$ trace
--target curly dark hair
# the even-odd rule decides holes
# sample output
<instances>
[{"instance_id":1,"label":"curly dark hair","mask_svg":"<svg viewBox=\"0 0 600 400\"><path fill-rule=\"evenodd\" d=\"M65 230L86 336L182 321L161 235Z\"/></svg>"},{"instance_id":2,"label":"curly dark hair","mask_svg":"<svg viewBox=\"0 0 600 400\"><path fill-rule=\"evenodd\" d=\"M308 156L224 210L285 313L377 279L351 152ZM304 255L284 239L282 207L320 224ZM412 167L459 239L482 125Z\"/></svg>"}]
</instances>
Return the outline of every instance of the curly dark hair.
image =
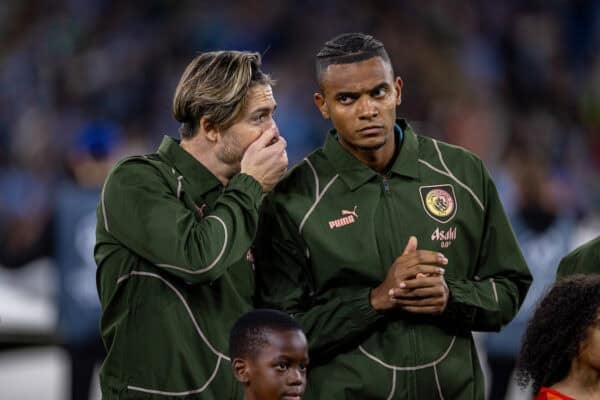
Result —
<instances>
[{"instance_id":1,"label":"curly dark hair","mask_svg":"<svg viewBox=\"0 0 600 400\"><path fill-rule=\"evenodd\" d=\"M572 359L578 354L580 345L586 338L586 329L596 322L600 308L600 274L575 275L559 280L541 301L529 323L523 339L522 349L517 364L517 380L520 386L524 388L531 382L535 394L543 386L548 387L564 379L569 373Z\"/></svg>"}]
</instances>

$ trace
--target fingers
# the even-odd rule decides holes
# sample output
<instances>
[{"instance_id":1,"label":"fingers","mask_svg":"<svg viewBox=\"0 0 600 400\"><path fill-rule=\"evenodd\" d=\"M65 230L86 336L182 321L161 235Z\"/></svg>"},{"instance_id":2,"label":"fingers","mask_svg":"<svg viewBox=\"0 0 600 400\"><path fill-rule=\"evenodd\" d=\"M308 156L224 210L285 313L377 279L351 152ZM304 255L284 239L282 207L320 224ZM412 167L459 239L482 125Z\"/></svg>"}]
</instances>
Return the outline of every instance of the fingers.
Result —
<instances>
[{"instance_id":1,"label":"fingers","mask_svg":"<svg viewBox=\"0 0 600 400\"><path fill-rule=\"evenodd\" d=\"M390 289L388 293L391 298L398 300L408 300L419 299L429 297L437 297L445 295L445 291L443 287L438 285L432 285L432 286L416 288L417 289L395 288Z\"/></svg>"},{"instance_id":2,"label":"fingers","mask_svg":"<svg viewBox=\"0 0 600 400\"><path fill-rule=\"evenodd\" d=\"M401 262L394 265L394 278L398 284L403 281L415 278L419 273L421 277L443 275L445 271L443 267L448 263L447 259L435 252L431 252L428 254L416 257L414 253L406 257L411 257L408 259L401 260Z\"/></svg>"},{"instance_id":3,"label":"fingers","mask_svg":"<svg viewBox=\"0 0 600 400\"><path fill-rule=\"evenodd\" d=\"M408 312L420 314L439 314L443 312L447 305L449 296L446 286L439 286L435 287L422 288L409 291L405 289L391 289L389 301L397 307Z\"/></svg>"},{"instance_id":4,"label":"fingers","mask_svg":"<svg viewBox=\"0 0 600 400\"><path fill-rule=\"evenodd\" d=\"M396 259L393 264L400 268L410 268L420 264L439 265L447 265L448 259L441 253L433 251L425 250L417 250L409 253L404 254Z\"/></svg>"},{"instance_id":5,"label":"fingers","mask_svg":"<svg viewBox=\"0 0 600 400\"><path fill-rule=\"evenodd\" d=\"M261 135L248 147L257 148L264 148L268 146L272 143L275 144L279 142L278 138L280 138L279 132L276 128L272 128L262 132Z\"/></svg>"},{"instance_id":6,"label":"fingers","mask_svg":"<svg viewBox=\"0 0 600 400\"><path fill-rule=\"evenodd\" d=\"M402 253L402 255L405 255L413 251L416 251L417 249L418 242L416 237L414 236L410 236L410 237L405 248Z\"/></svg>"}]
</instances>

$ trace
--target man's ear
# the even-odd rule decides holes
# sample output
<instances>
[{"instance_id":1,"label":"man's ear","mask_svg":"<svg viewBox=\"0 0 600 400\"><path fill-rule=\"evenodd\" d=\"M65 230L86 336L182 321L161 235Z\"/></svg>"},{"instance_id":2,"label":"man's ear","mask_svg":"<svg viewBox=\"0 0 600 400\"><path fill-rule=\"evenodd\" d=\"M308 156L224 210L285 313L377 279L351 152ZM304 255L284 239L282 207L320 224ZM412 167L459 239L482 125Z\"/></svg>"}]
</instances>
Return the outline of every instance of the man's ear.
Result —
<instances>
[{"instance_id":1,"label":"man's ear","mask_svg":"<svg viewBox=\"0 0 600 400\"><path fill-rule=\"evenodd\" d=\"M394 87L396 91L396 106L399 106L401 103L401 97L403 82L402 80L399 76L395 78Z\"/></svg>"},{"instance_id":2,"label":"man's ear","mask_svg":"<svg viewBox=\"0 0 600 400\"><path fill-rule=\"evenodd\" d=\"M315 92L313 97L314 101L315 104L321 113L324 119L330 119L330 117L327 105L324 97L321 93L317 92Z\"/></svg>"},{"instance_id":3,"label":"man's ear","mask_svg":"<svg viewBox=\"0 0 600 400\"><path fill-rule=\"evenodd\" d=\"M245 385L249 383L250 379L250 369L248 364L246 360L239 358L234 358L231 364L234 376L239 382Z\"/></svg>"},{"instance_id":4,"label":"man's ear","mask_svg":"<svg viewBox=\"0 0 600 400\"><path fill-rule=\"evenodd\" d=\"M221 132L217 128L214 123L212 123L206 116L202 116L199 123L200 134L204 136L207 141L215 143L217 142Z\"/></svg>"}]
</instances>

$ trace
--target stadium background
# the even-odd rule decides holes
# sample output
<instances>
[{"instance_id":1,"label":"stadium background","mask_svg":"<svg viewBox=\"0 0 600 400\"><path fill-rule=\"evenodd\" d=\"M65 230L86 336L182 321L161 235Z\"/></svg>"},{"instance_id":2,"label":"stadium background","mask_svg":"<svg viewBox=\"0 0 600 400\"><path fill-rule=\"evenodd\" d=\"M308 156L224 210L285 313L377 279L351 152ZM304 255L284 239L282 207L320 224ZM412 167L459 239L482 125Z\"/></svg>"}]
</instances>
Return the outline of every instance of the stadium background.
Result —
<instances>
[{"instance_id":1,"label":"stadium background","mask_svg":"<svg viewBox=\"0 0 600 400\"><path fill-rule=\"evenodd\" d=\"M62 341L56 333L58 276L50 244L57 184L71 173L72 159L98 145L110 148L110 162L127 154L152 151L165 133L176 136L178 127L169 112L175 85L186 64L200 51L214 49L246 49L263 53L264 67L278 82L274 92L279 105L276 117L281 133L288 139L290 160L293 164L322 143L327 126L312 103L314 55L324 41L344 31L364 31L384 42L398 74L404 79L403 101L398 114L410 120L418 132L471 149L480 156L494 175L507 211L514 219L524 216L535 232L543 232L550 218L565 215L576 222L567 237L569 249L600 232L600 3L592 0L500 1L313 1L181 1L151 0L140 2L97 0L5 0L0 3L0 259L0 398L5 399L65 399L65 358L60 348L47 345ZM542 255L556 247L550 239L535 248ZM97 132L101 144L90 142Z\"/></svg>"}]
</instances>

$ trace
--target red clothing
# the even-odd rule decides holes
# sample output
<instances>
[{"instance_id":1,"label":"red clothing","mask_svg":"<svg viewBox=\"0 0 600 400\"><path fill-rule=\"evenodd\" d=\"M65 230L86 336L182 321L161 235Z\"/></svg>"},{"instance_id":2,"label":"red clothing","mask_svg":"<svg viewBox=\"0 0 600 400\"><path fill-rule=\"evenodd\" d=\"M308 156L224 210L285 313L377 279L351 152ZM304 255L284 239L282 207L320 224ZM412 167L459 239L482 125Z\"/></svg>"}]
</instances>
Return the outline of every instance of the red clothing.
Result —
<instances>
[{"instance_id":1,"label":"red clothing","mask_svg":"<svg viewBox=\"0 0 600 400\"><path fill-rule=\"evenodd\" d=\"M575 399L567 396L555 390L549 388L543 387L542 387L537 395L534 400L575 400Z\"/></svg>"}]
</instances>

